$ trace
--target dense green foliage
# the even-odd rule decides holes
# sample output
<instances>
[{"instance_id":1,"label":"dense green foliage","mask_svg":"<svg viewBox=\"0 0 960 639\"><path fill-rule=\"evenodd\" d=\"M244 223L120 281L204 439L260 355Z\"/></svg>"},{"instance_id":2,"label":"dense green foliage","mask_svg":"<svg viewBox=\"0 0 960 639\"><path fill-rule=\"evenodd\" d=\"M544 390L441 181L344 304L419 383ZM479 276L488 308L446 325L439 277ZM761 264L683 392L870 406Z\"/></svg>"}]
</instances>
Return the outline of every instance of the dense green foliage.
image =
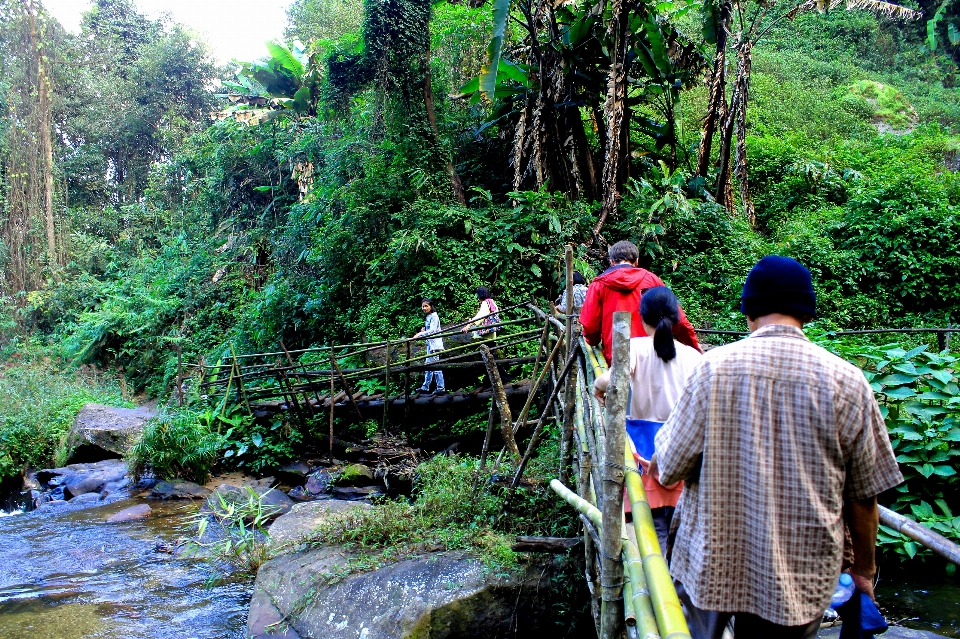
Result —
<instances>
[{"instance_id":1,"label":"dense green foliage","mask_svg":"<svg viewBox=\"0 0 960 639\"><path fill-rule=\"evenodd\" d=\"M567 152L516 135L528 125L547 138L572 122L581 160L603 161L606 23L574 2L559 12L560 36L543 44L542 74L517 61L535 54L519 13L503 16L503 63L480 80L491 34L491 8L413 0L298 0L291 5L288 44L272 43L263 60L218 71L201 45L176 24L146 19L129 0L97 0L75 38L44 17L42 36L52 79L59 263L42 260L40 156L19 132L38 123L31 103L38 66L30 66L21 4L0 1L0 37L4 45L0 132L4 335L29 330L77 364L110 367L151 396L169 396L181 362L215 361L231 351L244 352L411 334L420 326L419 298L435 298L444 324L473 315L476 286L490 286L501 305L533 298L543 304L559 294L563 244L574 244L578 269L590 278L603 270L604 245L592 231L601 210L598 193L582 186L559 193L525 186L559 182L536 173ZM716 168L695 178L700 128L709 98L697 65L713 57L711 36L701 31L712 4L652 4L636 38L648 52L629 98L631 113L622 202L599 234L608 241L630 238L641 247L642 262L672 285L695 326L742 330L738 301L743 279L759 257L773 253L795 256L811 268L818 294L821 330L945 324L960 313L960 91L950 34L956 8L920 2L933 24L890 22L862 12L801 13L771 30L756 46L744 137L757 221L713 201ZM946 356L911 351L867 367L886 409L909 483L897 506L944 527L960 506L955 500L952 400L933 396L953 388L937 376L954 365ZM203 479L215 465L260 471L291 457L304 434L283 423L263 425L229 408L194 404L151 425L133 457L138 469ZM55 410L38 440L6 425L0 459L40 465L53 457L65 418ZM556 95L542 113L525 101L560 76L575 78L570 94ZM445 515L461 529L488 512L481 498L473 511ZM211 90L217 73L236 102L211 122L208 113L229 104ZM910 383L885 383L898 365L918 371ZM864 365L891 347L843 353ZM25 148L32 151L32 174L17 163ZM535 147L549 157L537 164Z\"/></svg>"},{"instance_id":2,"label":"dense green foliage","mask_svg":"<svg viewBox=\"0 0 960 639\"><path fill-rule=\"evenodd\" d=\"M40 468L63 464L66 460L65 438L77 414L84 404L92 402L121 406L129 406L118 379L112 375L102 373L91 367L73 368L67 362L53 360L36 348L22 347L0 366L0 396L4 397L0 409L0 478L16 474L24 467Z\"/></svg>"}]
</instances>

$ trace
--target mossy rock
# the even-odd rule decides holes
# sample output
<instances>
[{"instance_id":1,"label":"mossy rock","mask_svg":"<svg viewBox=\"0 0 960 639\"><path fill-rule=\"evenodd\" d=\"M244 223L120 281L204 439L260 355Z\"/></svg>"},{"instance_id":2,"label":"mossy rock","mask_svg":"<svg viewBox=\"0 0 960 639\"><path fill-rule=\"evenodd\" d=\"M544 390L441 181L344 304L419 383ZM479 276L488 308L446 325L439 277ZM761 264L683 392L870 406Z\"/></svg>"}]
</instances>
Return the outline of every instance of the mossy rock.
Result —
<instances>
[{"instance_id":1,"label":"mossy rock","mask_svg":"<svg viewBox=\"0 0 960 639\"><path fill-rule=\"evenodd\" d=\"M334 484L338 486L368 486L376 483L376 479L374 471L366 465L360 464L351 464L340 469Z\"/></svg>"},{"instance_id":2,"label":"mossy rock","mask_svg":"<svg viewBox=\"0 0 960 639\"><path fill-rule=\"evenodd\" d=\"M913 106L901 92L892 86L871 80L861 80L848 87L842 98L843 105L847 110L872 121L882 133L887 132L902 133L911 131L918 123L918 116Z\"/></svg>"}]
</instances>

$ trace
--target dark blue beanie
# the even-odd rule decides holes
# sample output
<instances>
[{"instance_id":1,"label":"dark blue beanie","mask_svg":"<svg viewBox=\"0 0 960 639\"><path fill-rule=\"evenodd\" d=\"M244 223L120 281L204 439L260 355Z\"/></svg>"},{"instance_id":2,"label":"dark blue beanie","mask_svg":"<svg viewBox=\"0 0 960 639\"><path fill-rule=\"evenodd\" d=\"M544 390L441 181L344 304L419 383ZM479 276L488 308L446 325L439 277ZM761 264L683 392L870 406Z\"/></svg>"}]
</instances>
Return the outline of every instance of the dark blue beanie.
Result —
<instances>
[{"instance_id":1,"label":"dark blue beanie","mask_svg":"<svg viewBox=\"0 0 960 639\"><path fill-rule=\"evenodd\" d=\"M809 270L797 261L791 258L773 255L762 258L753 268L749 274L744 285L741 298L741 312L751 318L756 318L773 313L780 313L792 316L802 320L816 317L816 298Z\"/></svg>"}]
</instances>

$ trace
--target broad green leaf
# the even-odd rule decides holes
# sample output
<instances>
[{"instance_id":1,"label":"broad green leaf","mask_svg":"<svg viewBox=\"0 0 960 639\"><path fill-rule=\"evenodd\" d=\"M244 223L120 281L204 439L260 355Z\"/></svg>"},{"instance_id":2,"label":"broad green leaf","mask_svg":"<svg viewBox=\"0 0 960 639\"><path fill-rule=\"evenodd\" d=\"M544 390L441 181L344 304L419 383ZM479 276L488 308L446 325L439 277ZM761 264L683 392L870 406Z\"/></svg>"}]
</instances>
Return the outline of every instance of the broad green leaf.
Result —
<instances>
[{"instance_id":1,"label":"broad green leaf","mask_svg":"<svg viewBox=\"0 0 960 639\"><path fill-rule=\"evenodd\" d=\"M910 508L916 518L921 519L926 519L934 517L934 512L932 506L925 501L922 501L918 504L911 504Z\"/></svg>"},{"instance_id":2,"label":"broad green leaf","mask_svg":"<svg viewBox=\"0 0 960 639\"><path fill-rule=\"evenodd\" d=\"M936 370L931 372L931 375L944 384L949 384L953 376L952 371L943 369L945 370Z\"/></svg>"},{"instance_id":3,"label":"broad green leaf","mask_svg":"<svg viewBox=\"0 0 960 639\"><path fill-rule=\"evenodd\" d=\"M262 436L258 433L255 433L252 437L251 439L253 443L256 447L261 447L263 442Z\"/></svg>"},{"instance_id":4,"label":"broad green leaf","mask_svg":"<svg viewBox=\"0 0 960 639\"><path fill-rule=\"evenodd\" d=\"M953 467L945 465L939 465L934 468L934 473L939 476L944 477L949 477L953 476L957 474L956 470ZM925 475L925 476L929 477L929 475Z\"/></svg>"},{"instance_id":5,"label":"broad green leaf","mask_svg":"<svg viewBox=\"0 0 960 639\"><path fill-rule=\"evenodd\" d=\"M905 353L904 358L906 359L910 359L923 352L928 348L928 345L924 344L917 347Z\"/></svg>"},{"instance_id":6,"label":"broad green leaf","mask_svg":"<svg viewBox=\"0 0 960 639\"><path fill-rule=\"evenodd\" d=\"M929 464L924 464L916 470L922 475L927 478L934 474L935 470L934 466L928 463Z\"/></svg>"},{"instance_id":7,"label":"broad green leaf","mask_svg":"<svg viewBox=\"0 0 960 639\"><path fill-rule=\"evenodd\" d=\"M495 95L504 35L509 14L510 0L493 0L493 34L488 47L488 61L482 68L479 77L479 89L491 102L495 99Z\"/></svg>"},{"instance_id":8,"label":"broad green leaf","mask_svg":"<svg viewBox=\"0 0 960 639\"><path fill-rule=\"evenodd\" d=\"M275 41L270 41L265 44L274 62L285 68L298 78L302 77L304 73L304 66L288 48Z\"/></svg>"},{"instance_id":9,"label":"broad green leaf","mask_svg":"<svg viewBox=\"0 0 960 639\"><path fill-rule=\"evenodd\" d=\"M883 392L887 397L895 399L904 399L916 396L916 391L911 388L901 386L893 389L885 389Z\"/></svg>"},{"instance_id":10,"label":"broad green leaf","mask_svg":"<svg viewBox=\"0 0 960 639\"><path fill-rule=\"evenodd\" d=\"M912 559L916 555L917 549L917 544L912 541L904 542L903 547L908 556Z\"/></svg>"},{"instance_id":11,"label":"broad green leaf","mask_svg":"<svg viewBox=\"0 0 960 639\"><path fill-rule=\"evenodd\" d=\"M913 363L909 362L897 364L893 366L894 369L911 376L915 377L919 374L916 368Z\"/></svg>"},{"instance_id":12,"label":"broad green leaf","mask_svg":"<svg viewBox=\"0 0 960 639\"><path fill-rule=\"evenodd\" d=\"M955 46L960 44L960 29L958 29L954 22L949 22L947 28L947 34L951 45Z\"/></svg>"},{"instance_id":13,"label":"broad green leaf","mask_svg":"<svg viewBox=\"0 0 960 639\"><path fill-rule=\"evenodd\" d=\"M918 376L916 375L911 375L900 373L893 373L885 376L875 381L886 386L899 386L915 382Z\"/></svg>"},{"instance_id":14,"label":"broad green leaf","mask_svg":"<svg viewBox=\"0 0 960 639\"><path fill-rule=\"evenodd\" d=\"M542 272L539 266L535 264L531 264L530 269L533 274L537 277L541 277L542 276Z\"/></svg>"},{"instance_id":15,"label":"broad green leaf","mask_svg":"<svg viewBox=\"0 0 960 639\"><path fill-rule=\"evenodd\" d=\"M941 509L941 511L946 517L951 518L953 517L952 511L949 507L945 500L939 498L934 500L936 505Z\"/></svg>"}]
</instances>

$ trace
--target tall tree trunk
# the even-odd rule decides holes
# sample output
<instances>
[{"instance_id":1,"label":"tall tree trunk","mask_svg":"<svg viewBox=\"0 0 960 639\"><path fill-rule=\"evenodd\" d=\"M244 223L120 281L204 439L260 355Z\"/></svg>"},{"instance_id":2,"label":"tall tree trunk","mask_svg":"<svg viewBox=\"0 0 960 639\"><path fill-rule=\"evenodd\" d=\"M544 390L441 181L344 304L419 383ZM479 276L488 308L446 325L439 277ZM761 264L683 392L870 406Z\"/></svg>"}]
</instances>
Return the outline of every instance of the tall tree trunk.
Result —
<instances>
[{"instance_id":1,"label":"tall tree trunk","mask_svg":"<svg viewBox=\"0 0 960 639\"><path fill-rule=\"evenodd\" d=\"M614 0L612 15L607 32L608 36L614 43L611 65L608 75L607 95L604 110L607 124L606 131L606 148L602 182L603 197L600 215L593 231L594 238L598 238L607 218L616 213L621 197L621 189L628 169L629 155L629 109L627 103L629 35L629 20L633 0Z\"/></svg>"},{"instance_id":2,"label":"tall tree trunk","mask_svg":"<svg viewBox=\"0 0 960 639\"><path fill-rule=\"evenodd\" d=\"M438 147L442 145L435 110L435 105L433 92L430 59L430 50L428 47L424 67L424 77L423 84L424 98L428 119ZM451 186L454 196L462 206L467 204L465 189L449 154L445 153L446 169L451 181Z\"/></svg>"},{"instance_id":3,"label":"tall tree trunk","mask_svg":"<svg viewBox=\"0 0 960 639\"><path fill-rule=\"evenodd\" d=\"M748 173L746 141L746 114L749 97L749 91L752 57L752 50L753 42L748 40L743 45L739 53L738 62L737 87L741 96L736 114L736 130L737 142L734 163L734 174L738 181L743 209L751 226L755 226L756 222L755 209L750 195Z\"/></svg>"},{"instance_id":4,"label":"tall tree trunk","mask_svg":"<svg viewBox=\"0 0 960 639\"><path fill-rule=\"evenodd\" d=\"M715 60L710 83L710 92L707 111L703 124L702 137L698 152L697 175L706 177L709 170L712 143L718 122L722 123L726 115L726 81L725 74L727 39L727 30L731 14L731 5L729 1L722 1L719 7L717 18L718 23Z\"/></svg>"},{"instance_id":5,"label":"tall tree trunk","mask_svg":"<svg viewBox=\"0 0 960 639\"><path fill-rule=\"evenodd\" d=\"M23 0L23 6L29 21L30 42L37 66L39 113L39 132L44 164L44 207L47 250L50 267L54 267L57 261L53 203L53 165L51 131L51 111L49 99L49 83L42 48L36 29L35 8L30 0Z\"/></svg>"},{"instance_id":6,"label":"tall tree trunk","mask_svg":"<svg viewBox=\"0 0 960 639\"><path fill-rule=\"evenodd\" d=\"M735 203L729 195L733 190L727 186L731 179L731 152L733 148L733 140L737 126L737 119L742 103L745 110L746 97L745 91L749 83L744 83L744 74L749 72L749 58L752 45L749 40L740 40L736 46L737 54L737 69L729 109L722 126L718 162L719 171L716 187L715 200L732 212L735 208Z\"/></svg>"}]
</instances>

